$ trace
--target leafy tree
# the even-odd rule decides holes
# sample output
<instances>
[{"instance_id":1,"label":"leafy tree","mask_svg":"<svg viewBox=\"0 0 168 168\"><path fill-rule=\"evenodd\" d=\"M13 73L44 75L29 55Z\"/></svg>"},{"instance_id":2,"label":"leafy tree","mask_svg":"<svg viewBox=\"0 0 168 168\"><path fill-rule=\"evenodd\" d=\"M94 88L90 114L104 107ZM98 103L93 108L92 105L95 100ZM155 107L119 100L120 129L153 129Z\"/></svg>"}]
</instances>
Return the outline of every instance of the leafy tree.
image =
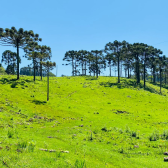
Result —
<instances>
[{"instance_id":1,"label":"leafy tree","mask_svg":"<svg viewBox=\"0 0 168 168\"><path fill-rule=\"evenodd\" d=\"M128 71L128 76L126 77L130 78L131 76L131 70L133 66L133 60L134 62L133 57L133 56L131 52L130 45L127 43L126 42L122 49L123 59L124 63L124 67L125 65L126 69L124 69Z\"/></svg>"},{"instance_id":2,"label":"leafy tree","mask_svg":"<svg viewBox=\"0 0 168 168\"><path fill-rule=\"evenodd\" d=\"M162 58L161 55L157 61L159 67L160 81L160 92L161 94L162 80L162 72L164 68L165 64L166 66L166 61L165 54ZM159 54L162 54L161 50Z\"/></svg>"},{"instance_id":3,"label":"leafy tree","mask_svg":"<svg viewBox=\"0 0 168 168\"><path fill-rule=\"evenodd\" d=\"M93 54L92 53L87 51L87 56L86 63L88 67L90 75L91 77L91 73L92 71L91 68L92 70L91 66L92 68L92 63L93 63L95 58Z\"/></svg>"},{"instance_id":4,"label":"leafy tree","mask_svg":"<svg viewBox=\"0 0 168 168\"><path fill-rule=\"evenodd\" d=\"M115 62L114 55L114 47L112 43L110 42L106 44L105 47L104 53L105 52L106 53L105 60L107 60L109 68L110 74L111 77L111 70L112 62Z\"/></svg>"},{"instance_id":5,"label":"leafy tree","mask_svg":"<svg viewBox=\"0 0 168 168\"><path fill-rule=\"evenodd\" d=\"M143 43L134 43L133 45L129 44L130 50L135 60L135 70L136 74L137 84L140 83L140 61L141 57L143 54Z\"/></svg>"},{"instance_id":6,"label":"leafy tree","mask_svg":"<svg viewBox=\"0 0 168 168\"><path fill-rule=\"evenodd\" d=\"M65 54L64 58L63 58L63 61L67 61L69 63L65 64L65 65L68 65L71 64L72 65L72 76L74 76L74 59L75 59L75 54L77 53L74 50L68 51ZM63 64L64 65L64 64Z\"/></svg>"},{"instance_id":7,"label":"leafy tree","mask_svg":"<svg viewBox=\"0 0 168 168\"><path fill-rule=\"evenodd\" d=\"M105 68L106 63L105 65L105 59L103 58L102 51L100 50L92 50L91 52L94 57L93 62L91 65L90 70L96 73L96 77L98 78L98 74L100 74L100 70L101 68Z\"/></svg>"},{"instance_id":8,"label":"leafy tree","mask_svg":"<svg viewBox=\"0 0 168 168\"><path fill-rule=\"evenodd\" d=\"M50 70L54 69L52 68L56 66L56 63L55 62L51 62L47 61L48 62L41 62L42 65L46 68L47 72L47 101L49 101L49 74Z\"/></svg>"},{"instance_id":9,"label":"leafy tree","mask_svg":"<svg viewBox=\"0 0 168 168\"><path fill-rule=\"evenodd\" d=\"M34 75L34 80L35 82L36 70L38 66L38 58L39 60L41 56L41 52L40 54L39 49L40 47L37 42L30 42L24 49L25 53L26 51L26 56L28 56L28 59L32 59L33 63Z\"/></svg>"},{"instance_id":10,"label":"leafy tree","mask_svg":"<svg viewBox=\"0 0 168 168\"><path fill-rule=\"evenodd\" d=\"M6 74L5 70L2 66L2 64L0 64L0 75L5 75Z\"/></svg>"},{"instance_id":11,"label":"leafy tree","mask_svg":"<svg viewBox=\"0 0 168 168\"><path fill-rule=\"evenodd\" d=\"M1 62L4 62L7 66L7 71L6 69L7 74L13 74L13 76L15 72L14 68L15 70L16 60L17 54L16 53L9 50L7 50L2 53L2 58ZM21 61L20 59L19 61Z\"/></svg>"},{"instance_id":12,"label":"leafy tree","mask_svg":"<svg viewBox=\"0 0 168 168\"><path fill-rule=\"evenodd\" d=\"M22 67L20 70L20 75L22 75L33 76L33 71L31 67L29 66L27 67Z\"/></svg>"},{"instance_id":13,"label":"leafy tree","mask_svg":"<svg viewBox=\"0 0 168 168\"><path fill-rule=\"evenodd\" d=\"M40 54L40 71L41 81L42 79L42 63L41 62L44 61L45 61L51 58L51 48L46 46L47 45L41 45L43 46L39 46L39 51L41 55Z\"/></svg>"},{"instance_id":14,"label":"leafy tree","mask_svg":"<svg viewBox=\"0 0 168 168\"><path fill-rule=\"evenodd\" d=\"M86 66L87 64L87 60L88 52L85 50L79 50L78 53L78 59L80 63L80 64L82 67L82 73L80 74L85 75L86 75L86 70L87 70ZM84 67L85 67L85 68L84 69Z\"/></svg>"},{"instance_id":15,"label":"leafy tree","mask_svg":"<svg viewBox=\"0 0 168 168\"><path fill-rule=\"evenodd\" d=\"M6 28L4 31L3 28L0 28L0 45L9 46L13 46L17 48L17 79L19 79L19 65L20 61L19 54L19 48L23 48L26 47L29 42L36 41L42 41L42 39L38 37L40 36L38 34L34 34L34 32L32 30L28 31L24 31L23 27L18 30L17 31L15 27L13 27L10 29Z\"/></svg>"}]
</instances>

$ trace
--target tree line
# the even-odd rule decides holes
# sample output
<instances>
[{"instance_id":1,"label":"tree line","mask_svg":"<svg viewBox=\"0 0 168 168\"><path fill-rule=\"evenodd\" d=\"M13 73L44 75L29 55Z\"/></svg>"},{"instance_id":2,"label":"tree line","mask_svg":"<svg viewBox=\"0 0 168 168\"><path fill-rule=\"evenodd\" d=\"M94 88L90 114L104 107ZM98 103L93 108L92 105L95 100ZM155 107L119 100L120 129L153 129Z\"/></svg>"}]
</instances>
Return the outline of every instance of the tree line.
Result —
<instances>
[{"instance_id":1,"label":"tree line","mask_svg":"<svg viewBox=\"0 0 168 168\"><path fill-rule=\"evenodd\" d=\"M38 34L35 34L32 30L28 31L21 28L18 31L15 27L11 27L11 29L7 28L3 29L4 28L0 28L0 45L5 46L12 46L16 48L16 52L13 52L9 50L4 51L2 54L2 58L1 62L4 62L7 66L6 72L9 74L15 74L15 68L16 66L17 80L19 80L19 74L20 76L19 69L19 65L21 62L21 58L19 55L19 50L20 48L24 50L25 54L25 56L28 60L32 60L34 81L35 81L36 77L36 70L39 68L41 79L42 81L43 71L43 67L45 68L47 75L47 102L49 99L49 77L50 71L56 64L55 62L51 62L50 60L52 55L51 52L51 48L45 45L39 45L38 43L42 41L42 37L41 39Z\"/></svg>"},{"instance_id":2,"label":"tree line","mask_svg":"<svg viewBox=\"0 0 168 168\"><path fill-rule=\"evenodd\" d=\"M109 77L112 73L112 67L117 67L118 77L118 83L120 83L121 72L125 71L125 77L130 78L132 73L136 80L137 84L141 83L140 82L140 77L144 82L144 89L145 87L146 77L150 75L151 79L154 84L159 77L160 85L164 78L164 81L166 85L166 80L168 73L167 69L168 65L168 60L161 50L149 45L142 43L135 43L131 44L125 41L120 42L116 40L114 42L110 42L106 44L103 50L93 50L89 51L83 50L76 51L72 50L66 52L63 61L66 61L67 63L62 65L72 65L72 76L81 75L87 75L87 71L91 75L98 77L103 69L109 68Z\"/></svg>"},{"instance_id":3,"label":"tree line","mask_svg":"<svg viewBox=\"0 0 168 168\"><path fill-rule=\"evenodd\" d=\"M15 27L11 27L11 29L7 28L6 29L0 28L0 45L5 46L12 46L16 48L16 52L13 52L9 50L5 50L2 54L2 57L1 62L3 62L7 65L7 69L6 70L7 74L17 74L17 79L19 79L19 74L20 76L19 69L19 65L21 62L21 58L19 55L19 49L23 49L25 53L24 57L32 61L33 66L33 70L34 82L37 72L36 74L37 68L40 73L41 79L42 80L43 73L44 71L43 67L45 67L45 70L52 69L52 67L56 65L50 61L52 55L51 52L51 48L45 45L38 45L40 44L38 43L42 41L42 37L41 39L38 34L35 34L32 30L28 31L21 28L18 31ZM47 65L50 67L46 68L46 66ZM22 71L23 73L23 68Z\"/></svg>"}]
</instances>

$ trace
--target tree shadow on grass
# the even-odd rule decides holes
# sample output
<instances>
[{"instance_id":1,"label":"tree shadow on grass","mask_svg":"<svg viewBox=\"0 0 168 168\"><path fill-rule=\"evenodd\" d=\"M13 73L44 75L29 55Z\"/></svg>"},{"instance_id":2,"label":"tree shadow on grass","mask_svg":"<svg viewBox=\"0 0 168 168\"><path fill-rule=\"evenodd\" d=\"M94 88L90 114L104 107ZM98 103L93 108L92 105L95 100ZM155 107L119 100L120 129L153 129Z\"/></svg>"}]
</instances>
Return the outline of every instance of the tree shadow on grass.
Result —
<instances>
[{"instance_id":1,"label":"tree shadow on grass","mask_svg":"<svg viewBox=\"0 0 168 168\"><path fill-rule=\"evenodd\" d=\"M1 78L0 81L1 84L11 84L11 88L17 88L17 84L18 85L24 86L24 84L30 82L34 82L27 79L25 80L19 80L15 79L11 78L13 79L9 78Z\"/></svg>"},{"instance_id":2,"label":"tree shadow on grass","mask_svg":"<svg viewBox=\"0 0 168 168\"><path fill-rule=\"evenodd\" d=\"M161 83L156 83L150 82L150 84L160 87L160 84ZM161 87L167 89L168 89L168 85L162 84L162 86Z\"/></svg>"},{"instance_id":3,"label":"tree shadow on grass","mask_svg":"<svg viewBox=\"0 0 168 168\"><path fill-rule=\"evenodd\" d=\"M86 78L85 76L86 80L98 80L98 78L94 76L86 76Z\"/></svg>"},{"instance_id":4,"label":"tree shadow on grass","mask_svg":"<svg viewBox=\"0 0 168 168\"><path fill-rule=\"evenodd\" d=\"M36 100L31 100L31 102L36 104L37 105L44 105L48 102L44 101Z\"/></svg>"},{"instance_id":5,"label":"tree shadow on grass","mask_svg":"<svg viewBox=\"0 0 168 168\"><path fill-rule=\"evenodd\" d=\"M106 87L110 87L117 86L117 88L122 89L126 88L130 88L143 89L144 87L145 86L141 83L137 84L136 81L137 80L127 79L121 79L120 83L112 82L101 82L100 85ZM160 94L160 93L153 88L148 86L147 87L146 85L144 90L151 92L151 93Z\"/></svg>"}]
</instances>

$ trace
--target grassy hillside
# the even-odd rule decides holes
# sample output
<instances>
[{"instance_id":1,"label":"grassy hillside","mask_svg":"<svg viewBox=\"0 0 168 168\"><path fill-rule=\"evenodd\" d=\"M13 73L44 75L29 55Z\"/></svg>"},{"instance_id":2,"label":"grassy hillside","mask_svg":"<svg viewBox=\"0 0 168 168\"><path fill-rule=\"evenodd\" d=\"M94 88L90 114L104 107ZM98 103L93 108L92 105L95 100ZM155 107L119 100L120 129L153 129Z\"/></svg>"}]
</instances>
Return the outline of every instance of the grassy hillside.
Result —
<instances>
[{"instance_id":1,"label":"grassy hillside","mask_svg":"<svg viewBox=\"0 0 168 168\"><path fill-rule=\"evenodd\" d=\"M89 168L120 167L124 168L128 167L135 168L153 167L158 168L166 167L168 163L163 161L164 157L163 153L168 151L168 105L168 92L165 88L162 95L159 94L159 87L151 84L147 83L147 89L143 91L143 85L136 86L135 81L131 80L122 79L121 84L116 84L118 78L101 77L97 80L92 77L50 77L50 101L46 103L46 77L41 82L39 77L34 84L31 77L21 76L20 80L16 81L14 76L0 76L0 167L30 167L34 168L53 167L72 167L80 168L85 167Z\"/></svg>"}]
</instances>

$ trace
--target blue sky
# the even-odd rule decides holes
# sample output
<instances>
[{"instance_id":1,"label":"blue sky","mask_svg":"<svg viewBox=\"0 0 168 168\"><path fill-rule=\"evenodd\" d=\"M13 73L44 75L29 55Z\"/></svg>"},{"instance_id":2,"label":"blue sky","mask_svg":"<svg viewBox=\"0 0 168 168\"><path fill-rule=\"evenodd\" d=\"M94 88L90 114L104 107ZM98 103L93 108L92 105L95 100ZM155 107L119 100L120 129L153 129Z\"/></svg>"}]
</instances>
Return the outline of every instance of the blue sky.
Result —
<instances>
[{"instance_id":1,"label":"blue sky","mask_svg":"<svg viewBox=\"0 0 168 168\"><path fill-rule=\"evenodd\" d=\"M104 49L105 44L117 40L121 41L125 40L130 43L138 42L142 42L162 50L165 55L168 56L168 12L167 8L168 4L168 0L47 0L9 0L7 1L1 1L0 16L1 16L0 23L0 27L5 28L11 28L13 25L17 29L22 28L25 30L32 30L42 38L40 45L46 45L51 47L52 51L52 61L56 62L58 66L58 76L65 75L71 75L71 66L62 66L63 62L62 60L66 51L71 50L96 50ZM0 60L3 51L9 49L15 52L17 48L0 46ZM32 62L23 58L20 67L26 66ZM21 49L20 56L24 56L24 52ZM104 75L109 75L108 70Z\"/></svg>"}]
</instances>

